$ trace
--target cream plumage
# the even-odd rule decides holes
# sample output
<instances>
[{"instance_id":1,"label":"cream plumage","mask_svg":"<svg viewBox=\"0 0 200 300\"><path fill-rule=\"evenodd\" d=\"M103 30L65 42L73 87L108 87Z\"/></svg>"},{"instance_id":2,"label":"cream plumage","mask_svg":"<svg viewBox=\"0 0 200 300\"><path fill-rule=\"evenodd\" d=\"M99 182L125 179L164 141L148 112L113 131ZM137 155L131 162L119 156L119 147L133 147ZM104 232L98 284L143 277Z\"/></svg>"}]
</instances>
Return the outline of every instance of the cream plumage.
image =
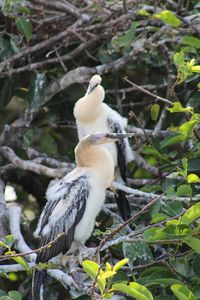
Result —
<instances>
[{"instance_id":1,"label":"cream plumage","mask_svg":"<svg viewBox=\"0 0 200 300\"><path fill-rule=\"evenodd\" d=\"M125 128L127 124L127 119L120 116L117 112L110 108L107 104L103 103L105 97L105 93L104 89L101 85L101 78L99 75L95 75L91 78L90 83L85 96L77 101L74 108L74 114L76 121L78 133L79 140L88 134L98 131L114 132L121 133L125 133ZM135 158L134 157L128 139L123 140L115 142L117 143L103 145L109 150L109 151L113 158L116 169L115 175L119 181L124 180L122 181L126 182L126 164ZM117 195L116 198L119 209L124 219L128 219L130 216L130 207L128 201L125 196L125 193L121 191L117 191Z\"/></svg>"},{"instance_id":2,"label":"cream plumage","mask_svg":"<svg viewBox=\"0 0 200 300\"><path fill-rule=\"evenodd\" d=\"M47 202L39 220L37 228L34 234L37 237L41 237L40 247L56 239L57 241L37 254L36 263L42 262L46 262L61 253L74 252L78 244L84 244L91 234L94 227L95 219L99 212L105 199L105 190L111 185L114 174L114 163L110 153L100 144L109 143L128 136L128 134L95 133L85 137L80 141L75 150L75 154L77 166L74 170L61 179L56 179L51 182L46 192ZM29 299L36 299L41 285L45 276L45 270L41 271L36 271L35 276L33 292Z\"/></svg>"}]
</instances>

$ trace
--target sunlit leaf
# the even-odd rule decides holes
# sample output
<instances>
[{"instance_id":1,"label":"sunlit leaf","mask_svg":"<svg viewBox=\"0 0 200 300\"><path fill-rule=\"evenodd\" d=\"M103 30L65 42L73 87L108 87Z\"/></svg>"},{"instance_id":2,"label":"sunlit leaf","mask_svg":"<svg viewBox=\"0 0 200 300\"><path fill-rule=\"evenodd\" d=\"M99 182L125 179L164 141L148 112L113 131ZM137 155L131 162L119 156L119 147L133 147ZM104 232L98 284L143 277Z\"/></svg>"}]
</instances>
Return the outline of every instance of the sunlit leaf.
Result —
<instances>
[{"instance_id":1,"label":"sunlit leaf","mask_svg":"<svg viewBox=\"0 0 200 300\"><path fill-rule=\"evenodd\" d=\"M14 242L14 238L13 235L6 235L5 238L5 244L9 247L11 247L12 246Z\"/></svg>"},{"instance_id":2,"label":"sunlit leaf","mask_svg":"<svg viewBox=\"0 0 200 300\"><path fill-rule=\"evenodd\" d=\"M200 65L195 65L197 66L192 66L191 68L192 72L196 73L200 73Z\"/></svg>"},{"instance_id":3,"label":"sunlit leaf","mask_svg":"<svg viewBox=\"0 0 200 300\"><path fill-rule=\"evenodd\" d=\"M198 238L190 236L191 237L183 237L182 240L196 252L199 254L200 254L200 240Z\"/></svg>"},{"instance_id":4,"label":"sunlit leaf","mask_svg":"<svg viewBox=\"0 0 200 300\"><path fill-rule=\"evenodd\" d=\"M142 9L140 10L138 10L137 14L140 15L144 16L148 16L151 14L147 11Z\"/></svg>"},{"instance_id":5,"label":"sunlit leaf","mask_svg":"<svg viewBox=\"0 0 200 300\"><path fill-rule=\"evenodd\" d=\"M13 257L12 259L22 266L27 270L29 270L30 269L28 264L24 258L19 256L20 257Z\"/></svg>"},{"instance_id":6,"label":"sunlit leaf","mask_svg":"<svg viewBox=\"0 0 200 300\"><path fill-rule=\"evenodd\" d=\"M128 295L133 297L138 300L153 300L153 297L150 291L145 287L135 282L132 282L128 285L121 283L117 283L112 286L112 289L115 290L128 294Z\"/></svg>"},{"instance_id":7,"label":"sunlit leaf","mask_svg":"<svg viewBox=\"0 0 200 300\"><path fill-rule=\"evenodd\" d=\"M112 277L116 274L116 271L105 271L102 276L102 279L106 279Z\"/></svg>"},{"instance_id":8,"label":"sunlit leaf","mask_svg":"<svg viewBox=\"0 0 200 300\"><path fill-rule=\"evenodd\" d=\"M99 265L93 261L90 260L86 260L82 262L82 265L85 272L93 279L95 278L97 274L99 269Z\"/></svg>"},{"instance_id":9,"label":"sunlit leaf","mask_svg":"<svg viewBox=\"0 0 200 300\"><path fill-rule=\"evenodd\" d=\"M120 261L114 265L113 270L116 271L123 267L124 265L128 263L129 260L130 259L126 258Z\"/></svg>"},{"instance_id":10,"label":"sunlit leaf","mask_svg":"<svg viewBox=\"0 0 200 300\"><path fill-rule=\"evenodd\" d=\"M187 177L188 183L195 183L200 182L200 180L199 176L198 176L195 174L189 174Z\"/></svg>"},{"instance_id":11,"label":"sunlit leaf","mask_svg":"<svg viewBox=\"0 0 200 300\"><path fill-rule=\"evenodd\" d=\"M151 108L151 117L153 121L156 121L158 117L160 109L160 106L156 103L152 105Z\"/></svg>"},{"instance_id":12,"label":"sunlit leaf","mask_svg":"<svg viewBox=\"0 0 200 300\"><path fill-rule=\"evenodd\" d=\"M195 300L197 299L194 295L190 290L190 289L183 285L178 284L174 284L170 287L176 297L180 300Z\"/></svg>"},{"instance_id":13,"label":"sunlit leaf","mask_svg":"<svg viewBox=\"0 0 200 300\"><path fill-rule=\"evenodd\" d=\"M143 238L148 242L152 242L160 239L164 239L166 238L166 234L164 233L163 229L158 227L153 227L155 228L152 228L145 230L143 234Z\"/></svg>"},{"instance_id":14,"label":"sunlit leaf","mask_svg":"<svg viewBox=\"0 0 200 300\"><path fill-rule=\"evenodd\" d=\"M161 20L165 23L172 26L172 27L176 27L180 26L181 22L180 19L177 18L174 13L168 10L164 10L159 13L155 14L154 13L154 17L155 17Z\"/></svg>"},{"instance_id":15,"label":"sunlit leaf","mask_svg":"<svg viewBox=\"0 0 200 300\"><path fill-rule=\"evenodd\" d=\"M193 108L191 107L184 108L180 102L173 102L173 106L169 108L167 108L171 113L184 112L193 112Z\"/></svg>"},{"instance_id":16,"label":"sunlit leaf","mask_svg":"<svg viewBox=\"0 0 200 300\"><path fill-rule=\"evenodd\" d=\"M181 218L180 221L182 224L186 224L188 225L198 218L200 217L200 202L198 203L197 203L188 209L186 211Z\"/></svg>"},{"instance_id":17,"label":"sunlit leaf","mask_svg":"<svg viewBox=\"0 0 200 300\"><path fill-rule=\"evenodd\" d=\"M179 143L186 141L188 138L184 135L178 133L176 134L175 134L171 136L166 137L161 143L161 149L162 149L169 146Z\"/></svg>"}]
</instances>

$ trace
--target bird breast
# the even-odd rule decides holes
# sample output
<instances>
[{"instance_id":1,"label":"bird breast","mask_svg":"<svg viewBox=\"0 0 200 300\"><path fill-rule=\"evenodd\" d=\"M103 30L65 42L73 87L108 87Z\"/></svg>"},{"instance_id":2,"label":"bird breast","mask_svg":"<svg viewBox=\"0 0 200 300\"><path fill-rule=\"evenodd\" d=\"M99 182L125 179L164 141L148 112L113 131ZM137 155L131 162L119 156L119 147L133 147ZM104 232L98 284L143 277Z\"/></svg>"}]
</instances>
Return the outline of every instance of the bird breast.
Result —
<instances>
[{"instance_id":1,"label":"bird breast","mask_svg":"<svg viewBox=\"0 0 200 300\"><path fill-rule=\"evenodd\" d=\"M91 174L93 175L89 177L90 190L89 195L87 199L85 211L82 218L76 227L74 236L74 240L83 244L84 244L91 235L94 228L95 222L95 220L101 209L104 203L105 199L105 188L99 183L98 176L97 178L95 174Z\"/></svg>"}]
</instances>

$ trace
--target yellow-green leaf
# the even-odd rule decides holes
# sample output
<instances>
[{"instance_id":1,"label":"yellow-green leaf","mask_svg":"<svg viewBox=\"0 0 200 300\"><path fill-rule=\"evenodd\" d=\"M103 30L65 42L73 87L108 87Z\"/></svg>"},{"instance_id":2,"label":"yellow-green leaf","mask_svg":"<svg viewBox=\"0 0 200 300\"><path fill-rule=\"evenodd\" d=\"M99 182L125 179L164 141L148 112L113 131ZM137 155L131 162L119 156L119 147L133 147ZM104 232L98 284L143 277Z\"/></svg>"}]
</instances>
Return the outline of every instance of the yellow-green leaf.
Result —
<instances>
[{"instance_id":1,"label":"yellow-green leaf","mask_svg":"<svg viewBox=\"0 0 200 300\"><path fill-rule=\"evenodd\" d=\"M174 13L168 10L163 10L162 12L155 14L154 13L154 17L155 17L161 20L165 23L172 26L172 27L176 27L180 26L181 22L180 19L177 18Z\"/></svg>"},{"instance_id":2,"label":"yellow-green leaf","mask_svg":"<svg viewBox=\"0 0 200 300\"><path fill-rule=\"evenodd\" d=\"M20 257L12 257L12 259L22 266L27 270L31 269L30 268L28 264L24 258L19 256Z\"/></svg>"},{"instance_id":3,"label":"yellow-green leaf","mask_svg":"<svg viewBox=\"0 0 200 300\"><path fill-rule=\"evenodd\" d=\"M199 239L195 237L190 236L188 237L183 237L182 240L189 246L199 254L200 254L200 241Z\"/></svg>"},{"instance_id":4,"label":"yellow-green leaf","mask_svg":"<svg viewBox=\"0 0 200 300\"><path fill-rule=\"evenodd\" d=\"M192 66L191 68L192 72L196 73L200 73L200 65L195 65L197 66Z\"/></svg>"},{"instance_id":5,"label":"yellow-green leaf","mask_svg":"<svg viewBox=\"0 0 200 300\"><path fill-rule=\"evenodd\" d=\"M200 217L200 202L198 203L197 203L188 209L180 219L180 223L183 224L189 225L191 223L196 219Z\"/></svg>"},{"instance_id":6,"label":"yellow-green leaf","mask_svg":"<svg viewBox=\"0 0 200 300\"><path fill-rule=\"evenodd\" d=\"M195 300L197 299L194 295L190 290L190 289L183 285L179 284L174 284L170 287L175 296L180 300Z\"/></svg>"},{"instance_id":7,"label":"yellow-green leaf","mask_svg":"<svg viewBox=\"0 0 200 300\"><path fill-rule=\"evenodd\" d=\"M128 263L129 259L127 258L124 259L115 264L114 268L113 266L113 271L116 271L123 267L124 265Z\"/></svg>"},{"instance_id":8,"label":"yellow-green leaf","mask_svg":"<svg viewBox=\"0 0 200 300\"><path fill-rule=\"evenodd\" d=\"M158 117L160 109L160 106L156 103L152 105L151 108L151 119L154 121L156 121Z\"/></svg>"},{"instance_id":9,"label":"yellow-green leaf","mask_svg":"<svg viewBox=\"0 0 200 300\"><path fill-rule=\"evenodd\" d=\"M189 174L187 177L188 184L189 183L193 183L200 182L200 178L195 174Z\"/></svg>"},{"instance_id":10,"label":"yellow-green leaf","mask_svg":"<svg viewBox=\"0 0 200 300\"><path fill-rule=\"evenodd\" d=\"M97 274L99 269L99 265L93 261L90 260L86 260L82 262L82 265L85 272L93 279L95 278Z\"/></svg>"},{"instance_id":11,"label":"yellow-green leaf","mask_svg":"<svg viewBox=\"0 0 200 300\"><path fill-rule=\"evenodd\" d=\"M102 278L102 279L106 279L112 277L116 274L116 271L107 271L103 273Z\"/></svg>"}]
</instances>

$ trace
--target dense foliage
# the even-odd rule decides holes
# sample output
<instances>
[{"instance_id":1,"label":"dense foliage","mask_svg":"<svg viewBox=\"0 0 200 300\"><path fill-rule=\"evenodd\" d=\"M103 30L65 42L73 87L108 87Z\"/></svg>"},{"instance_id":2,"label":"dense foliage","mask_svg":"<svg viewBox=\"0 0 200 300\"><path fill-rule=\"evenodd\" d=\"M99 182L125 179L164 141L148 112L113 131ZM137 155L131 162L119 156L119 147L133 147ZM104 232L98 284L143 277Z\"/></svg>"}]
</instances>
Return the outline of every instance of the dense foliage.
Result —
<instances>
[{"instance_id":1,"label":"dense foliage","mask_svg":"<svg viewBox=\"0 0 200 300\"><path fill-rule=\"evenodd\" d=\"M194 300L200 299L200 228L199 224L200 212L199 196L200 180L200 84L199 80L200 66L200 2L191 0L183 1L114 1L72 1L58 0L54 2L43 0L2 0L0 5L0 176L5 183L14 187L18 204L22 207L21 228L24 238L31 249L36 249L38 245L32 234L45 201L45 191L50 180L54 177L60 177L73 168L74 148L77 142L76 130L72 112L75 102L84 95L89 80L93 74L99 73L103 79L102 84L106 91L106 102L129 119L128 131L136 133L131 141L135 154L135 160L129 164L129 198L133 216L128 225L123 223L118 213L112 191L107 194L106 205L98 217L93 235L86 245L97 247L101 260L97 263L87 259L73 272L62 267L42 264L40 268L59 268L70 276L76 284L62 284L49 276L44 299L116 299L163 300L167 299ZM25 299L31 286L31 269L26 256L16 256L15 252L20 252L3 218L8 213L3 205L0 217L0 225L4 230L0 232L0 251L1 255L0 260L0 299ZM17 263L23 271L8 270L8 266ZM5 260L6 255L11 255L10 259Z\"/></svg>"}]
</instances>

